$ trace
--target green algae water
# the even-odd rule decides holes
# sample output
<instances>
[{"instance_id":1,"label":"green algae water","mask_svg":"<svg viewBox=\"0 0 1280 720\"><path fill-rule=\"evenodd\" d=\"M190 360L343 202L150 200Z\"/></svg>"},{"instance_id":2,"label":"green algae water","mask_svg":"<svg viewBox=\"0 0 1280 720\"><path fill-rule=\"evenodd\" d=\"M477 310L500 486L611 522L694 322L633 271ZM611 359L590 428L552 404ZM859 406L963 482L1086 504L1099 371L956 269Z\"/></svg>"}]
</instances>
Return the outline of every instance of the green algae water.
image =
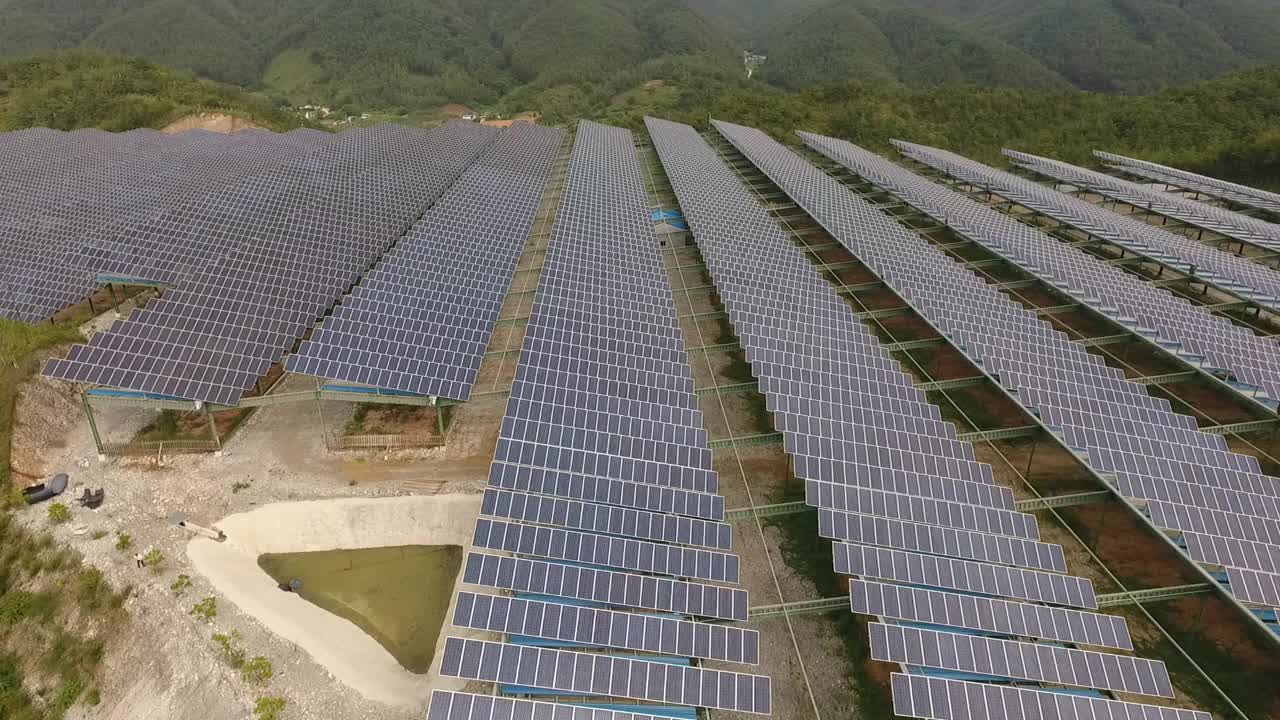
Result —
<instances>
[{"instance_id":1,"label":"green algae water","mask_svg":"<svg viewBox=\"0 0 1280 720\"><path fill-rule=\"evenodd\" d=\"M260 555L257 564L279 584L286 585L295 580L302 582L297 594L306 600L355 624L381 644L410 672L421 674L429 670L462 559L462 548L455 546L414 546L405 546Z\"/></svg>"}]
</instances>

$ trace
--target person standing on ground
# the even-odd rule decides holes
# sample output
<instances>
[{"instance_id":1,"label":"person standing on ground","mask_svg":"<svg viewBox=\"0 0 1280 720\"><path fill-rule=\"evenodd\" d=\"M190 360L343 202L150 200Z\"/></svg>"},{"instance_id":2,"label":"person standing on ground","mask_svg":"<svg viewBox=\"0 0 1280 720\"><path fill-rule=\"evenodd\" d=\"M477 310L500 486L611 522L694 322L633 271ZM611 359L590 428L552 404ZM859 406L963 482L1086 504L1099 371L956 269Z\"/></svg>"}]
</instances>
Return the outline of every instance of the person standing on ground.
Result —
<instances>
[{"instance_id":1,"label":"person standing on ground","mask_svg":"<svg viewBox=\"0 0 1280 720\"><path fill-rule=\"evenodd\" d=\"M137 568L143 568L145 564L143 556L139 553L135 553L134 556L136 563Z\"/></svg>"}]
</instances>

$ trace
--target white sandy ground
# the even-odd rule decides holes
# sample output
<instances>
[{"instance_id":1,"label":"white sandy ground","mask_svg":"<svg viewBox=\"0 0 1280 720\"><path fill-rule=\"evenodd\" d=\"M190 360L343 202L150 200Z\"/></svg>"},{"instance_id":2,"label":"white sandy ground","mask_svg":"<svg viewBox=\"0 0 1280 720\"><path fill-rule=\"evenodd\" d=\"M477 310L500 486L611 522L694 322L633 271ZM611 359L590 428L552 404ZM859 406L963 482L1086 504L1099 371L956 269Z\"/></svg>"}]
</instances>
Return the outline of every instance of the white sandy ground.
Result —
<instances>
[{"instance_id":1,"label":"white sandy ground","mask_svg":"<svg viewBox=\"0 0 1280 720\"><path fill-rule=\"evenodd\" d=\"M480 504L478 496L452 495L384 498L358 498L276 503L224 518L216 524L228 537L221 543L200 536L188 543L188 556L197 571L231 602L275 633L299 646L338 680L370 700L404 708L425 708L431 689L461 689L462 683L438 675L447 631L441 633L430 672L418 675L409 672L382 646L353 623L313 605L297 595L279 590L274 580L256 564L261 554L412 545L456 545L468 548ZM424 592L453 592L453 588L424 588Z\"/></svg>"}]
</instances>

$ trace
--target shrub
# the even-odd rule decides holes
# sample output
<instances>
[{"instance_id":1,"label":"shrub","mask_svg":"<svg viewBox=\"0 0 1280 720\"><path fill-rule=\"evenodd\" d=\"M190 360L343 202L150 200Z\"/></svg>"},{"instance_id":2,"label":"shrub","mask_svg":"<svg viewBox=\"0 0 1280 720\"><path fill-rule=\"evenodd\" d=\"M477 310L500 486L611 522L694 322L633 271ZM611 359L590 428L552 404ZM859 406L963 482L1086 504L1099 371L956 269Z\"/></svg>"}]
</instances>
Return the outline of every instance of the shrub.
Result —
<instances>
[{"instance_id":1,"label":"shrub","mask_svg":"<svg viewBox=\"0 0 1280 720\"><path fill-rule=\"evenodd\" d=\"M108 605L113 609L120 609L132 594L134 589L132 585L127 585L119 592L113 593L108 601Z\"/></svg>"},{"instance_id":2,"label":"shrub","mask_svg":"<svg viewBox=\"0 0 1280 720\"><path fill-rule=\"evenodd\" d=\"M182 596L186 590L192 587L192 583L190 577L185 574L179 574L175 580L171 585L171 589L176 596Z\"/></svg>"},{"instance_id":3,"label":"shrub","mask_svg":"<svg viewBox=\"0 0 1280 720\"><path fill-rule=\"evenodd\" d=\"M56 608L56 599L52 594L16 591L0 594L0 625L13 625L26 618L36 618L47 619L52 616Z\"/></svg>"},{"instance_id":4,"label":"shrub","mask_svg":"<svg viewBox=\"0 0 1280 720\"><path fill-rule=\"evenodd\" d=\"M93 706L98 706L101 702L101 698L99 690L96 688L91 688L86 695L84 701L86 705Z\"/></svg>"},{"instance_id":5,"label":"shrub","mask_svg":"<svg viewBox=\"0 0 1280 720\"><path fill-rule=\"evenodd\" d=\"M190 614L200 619L210 621L217 616L217 604L216 597L210 596L195 604L191 609Z\"/></svg>"},{"instance_id":6,"label":"shrub","mask_svg":"<svg viewBox=\"0 0 1280 720\"><path fill-rule=\"evenodd\" d=\"M70 519L70 510L64 503L52 503L48 508L48 519L51 524L60 524L64 523Z\"/></svg>"},{"instance_id":7,"label":"shrub","mask_svg":"<svg viewBox=\"0 0 1280 720\"><path fill-rule=\"evenodd\" d=\"M287 703L285 699L281 697L259 697L256 704L254 712L259 720L280 720Z\"/></svg>"},{"instance_id":8,"label":"shrub","mask_svg":"<svg viewBox=\"0 0 1280 720\"><path fill-rule=\"evenodd\" d=\"M117 539L114 547L121 552L128 550L132 545L132 539L130 534L121 532L117 534Z\"/></svg>"},{"instance_id":9,"label":"shrub","mask_svg":"<svg viewBox=\"0 0 1280 720\"><path fill-rule=\"evenodd\" d=\"M267 658L263 656L256 656L244 662L242 669L242 676L245 682L259 686L265 686L274 675L272 662Z\"/></svg>"},{"instance_id":10,"label":"shrub","mask_svg":"<svg viewBox=\"0 0 1280 720\"><path fill-rule=\"evenodd\" d=\"M107 606L111 601L113 592L98 568L88 568L81 571L77 576L75 582L75 593L82 607L89 610L97 610Z\"/></svg>"},{"instance_id":11,"label":"shrub","mask_svg":"<svg viewBox=\"0 0 1280 720\"><path fill-rule=\"evenodd\" d=\"M63 678L73 677L73 672L90 675L95 671L102 659L104 650L102 639L80 637L59 628L54 631L53 639L40 663L44 669L61 674Z\"/></svg>"},{"instance_id":12,"label":"shrub","mask_svg":"<svg viewBox=\"0 0 1280 720\"><path fill-rule=\"evenodd\" d=\"M83 692L83 688L81 682L75 678L71 678L65 682L59 689L54 702L55 707L63 711L71 707L79 698Z\"/></svg>"},{"instance_id":13,"label":"shrub","mask_svg":"<svg viewBox=\"0 0 1280 720\"><path fill-rule=\"evenodd\" d=\"M236 669L243 669L245 665L246 653L244 649L236 645L240 637L238 630L232 630L230 634L214 633L212 638L221 649L223 660L230 666Z\"/></svg>"},{"instance_id":14,"label":"shrub","mask_svg":"<svg viewBox=\"0 0 1280 720\"><path fill-rule=\"evenodd\" d=\"M19 487L13 487L0 496L0 510L9 509L16 509L27 505L26 498Z\"/></svg>"},{"instance_id":15,"label":"shrub","mask_svg":"<svg viewBox=\"0 0 1280 720\"><path fill-rule=\"evenodd\" d=\"M146 566L157 572L165 560L164 554L157 548L152 547L143 557L143 561Z\"/></svg>"}]
</instances>

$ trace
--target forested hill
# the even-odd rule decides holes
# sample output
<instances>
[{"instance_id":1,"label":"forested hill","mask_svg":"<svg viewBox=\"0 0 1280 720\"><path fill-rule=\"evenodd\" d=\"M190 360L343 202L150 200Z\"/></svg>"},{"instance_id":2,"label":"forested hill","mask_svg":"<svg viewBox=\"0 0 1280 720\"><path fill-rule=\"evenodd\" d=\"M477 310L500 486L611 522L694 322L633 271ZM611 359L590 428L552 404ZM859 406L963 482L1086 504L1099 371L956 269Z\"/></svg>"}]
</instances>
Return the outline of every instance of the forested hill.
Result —
<instances>
[{"instance_id":1,"label":"forested hill","mask_svg":"<svg viewBox=\"0 0 1280 720\"><path fill-rule=\"evenodd\" d=\"M1280 62L1280 3L1275 0L829 0L816 8L812 0L778 0L769 14L772 30L764 35L760 46L770 54L763 78L791 88L842 80L861 72L872 79L895 78L910 85L939 84L959 79L991 85L1050 87L1066 82L1083 89L1120 93L1140 93L1211 77L1257 64ZM714 10L717 0L690 0ZM789 7L796 12L779 16L779 9Z\"/></svg>"},{"instance_id":2,"label":"forested hill","mask_svg":"<svg viewBox=\"0 0 1280 720\"><path fill-rule=\"evenodd\" d=\"M797 128L843 137L873 149L888 150L888 138L901 138L945 147L981 160L1000 162L1000 147L1010 147L1090 164L1092 148L1105 148L1240 181L1280 187L1280 66L1249 71L1144 96L1114 96L1080 91L983 88L970 85L915 90L893 85L854 81L796 91L779 90L732 75L710 73L694 61L649 63L631 73L630 78L664 77L661 86L636 80L632 88L617 95L549 92L528 96L549 122L567 125L582 117L640 129L646 113L704 127L709 116L756 126L787 140ZM119 130L143 126L160 127L179 116L203 110L220 110L278 130L297 125L297 115L271 107L262 97L142 61L78 54L64 54L0 63L0 131L33 126Z\"/></svg>"},{"instance_id":3,"label":"forested hill","mask_svg":"<svg viewBox=\"0 0 1280 720\"><path fill-rule=\"evenodd\" d=\"M728 38L679 0L270 0L0 0L0 55L21 56L47 49L88 48L148 58L169 66L188 69L215 80L269 91L294 103L317 102L335 107L424 109L450 102L490 103L520 86L587 86L653 58L700 54L729 65L735 61L735 48Z\"/></svg>"},{"instance_id":4,"label":"forested hill","mask_svg":"<svg viewBox=\"0 0 1280 720\"><path fill-rule=\"evenodd\" d=\"M1003 163L1000 148L1009 147L1092 165L1092 149L1102 148L1243 182L1280 188L1280 66L1270 66L1141 96L1118 96L1074 90L1001 89L962 85L923 89L855 81L789 92L748 85L716 92L694 82L685 87L675 81L660 89L637 89L592 115L602 121L639 128L646 113L704 127L709 116L762 128L779 138L791 140L794 129L803 129L844 138L868 148L892 153L887 140L897 138L943 147L986 162Z\"/></svg>"},{"instance_id":5,"label":"forested hill","mask_svg":"<svg viewBox=\"0 0 1280 720\"><path fill-rule=\"evenodd\" d=\"M191 73L164 68L150 62L82 53L62 53L0 63L0 132L31 127L49 127L66 130L89 127L118 131L142 127L160 128L183 116L197 112L216 111L234 115L280 132L299 125L297 115L274 107L262 97L195 77Z\"/></svg>"},{"instance_id":6,"label":"forested hill","mask_svg":"<svg viewBox=\"0 0 1280 720\"><path fill-rule=\"evenodd\" d=\"M954 83L1054 89L1074 87L1105 92L1142 93L1280 59L1280 0L269 0L0 0L0 57L20 57L47 50L86 48L145 58L271 95L277 102L317 103L348 110L430 110L450 102L489 106L504 98L550 97L579 105L630 85L638 70L693 60L708 75L742 74L740 50L754 49L770 56L755 80L791 90L856 80L926 88Z\"/></svg>"}]
</instances>

